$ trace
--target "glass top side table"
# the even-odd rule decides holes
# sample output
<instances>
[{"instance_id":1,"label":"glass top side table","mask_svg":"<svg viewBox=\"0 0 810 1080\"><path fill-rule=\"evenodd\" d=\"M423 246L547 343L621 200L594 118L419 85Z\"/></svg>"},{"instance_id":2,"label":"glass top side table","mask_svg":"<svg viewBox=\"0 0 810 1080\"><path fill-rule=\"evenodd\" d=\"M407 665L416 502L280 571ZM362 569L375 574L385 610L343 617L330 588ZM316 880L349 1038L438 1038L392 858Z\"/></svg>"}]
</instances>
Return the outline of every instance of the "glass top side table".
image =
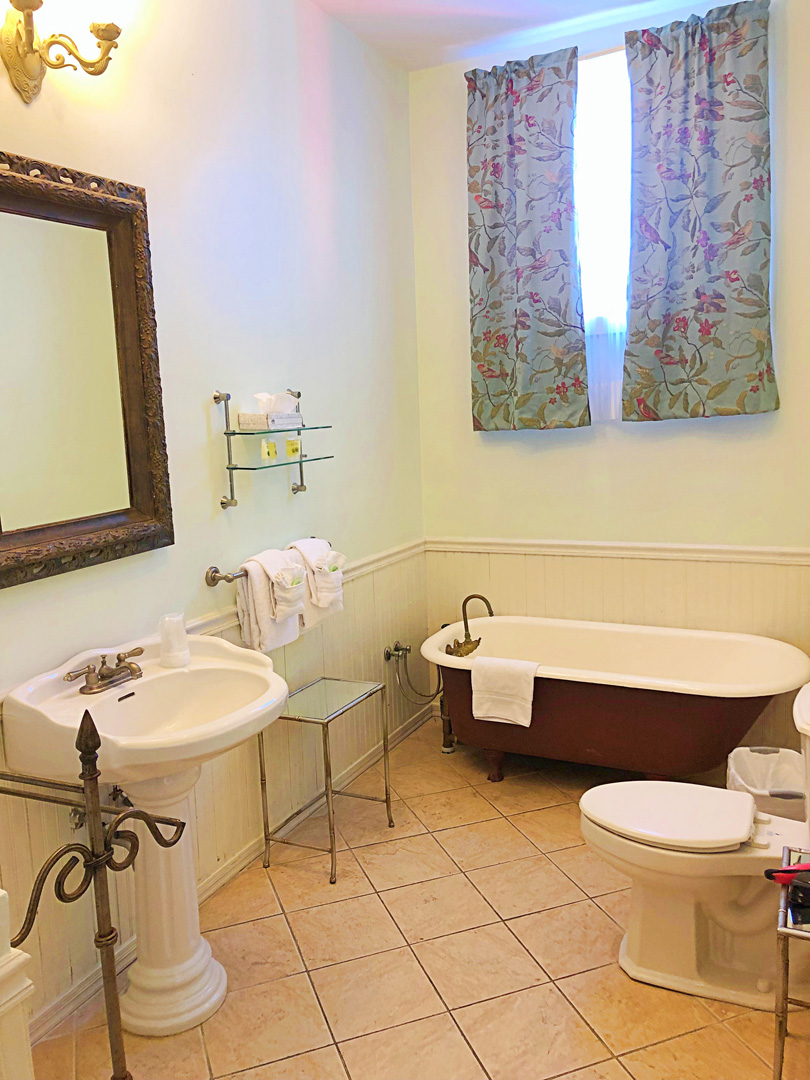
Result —
<instances>
[{"instance_id":1,"label":"glass top side table","mask_svg":"<svg viewBox=\"0 0 810 1080\"><path fill-rule=\"evenodd\" d=\"M788 1014L790 1006L810 1007L810 1001L790 997L789 988L789 949L791 938L798 938L810 943L810 925L807 921L807 908L791 902L790 885L781 885L777 933L778 949L778 981L776 993L774 1062L773 1075L774 1080L782 1080L785 1043L788 1032ZM803 863L810 863L810 850L785 846L781 865L785 868Z\"/></svg>"},{"instance_id":2,"label":"glass top side table","mask_svg":"<svg viewBox=\"0 0 810 1080\"><path fill-rule=\"evenodd\" d=\"M386 804L389 828L395 827L392 815L389 761L389 729L385 687L383 683L348 680L322 676L289 695L287 706L279 718L296 722L319 725L321 729L325 787L322 791L278 826L276 830L270 831L263 733L258 736L259 762L265 846L263 864L265 868L269 866L270 848L274 842L331 853L330 883L336 883L337 851L333 796L338 795ZM334 720L375 695L380 695L380 714L382 735L385 793L383 797L365 795L333 789L329 727ZM326 800L330 844L329 849L295 842L275 835L291 820L320 800L324 795Z\"/></svg>"}]
</instances>

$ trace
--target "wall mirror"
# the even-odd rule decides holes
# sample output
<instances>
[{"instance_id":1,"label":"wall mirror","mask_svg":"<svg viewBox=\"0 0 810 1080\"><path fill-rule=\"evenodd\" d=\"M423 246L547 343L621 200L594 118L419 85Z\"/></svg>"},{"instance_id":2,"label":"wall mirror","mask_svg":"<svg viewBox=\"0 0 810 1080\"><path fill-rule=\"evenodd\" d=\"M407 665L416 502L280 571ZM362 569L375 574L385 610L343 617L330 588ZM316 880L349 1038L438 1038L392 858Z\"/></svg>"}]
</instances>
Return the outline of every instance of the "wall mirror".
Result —
<instances>
[{"instance_id":1,"label":"wall mirror","mask_svg":"<svg viewBox=\"0 0 810 1080\"><path fill-rule=\"evenodd\" d=\"M145 192L140 188L0 152L0 497L0 587L6 587L172 544L173 533L152 288Z\"/></svg>"}]
</instances>

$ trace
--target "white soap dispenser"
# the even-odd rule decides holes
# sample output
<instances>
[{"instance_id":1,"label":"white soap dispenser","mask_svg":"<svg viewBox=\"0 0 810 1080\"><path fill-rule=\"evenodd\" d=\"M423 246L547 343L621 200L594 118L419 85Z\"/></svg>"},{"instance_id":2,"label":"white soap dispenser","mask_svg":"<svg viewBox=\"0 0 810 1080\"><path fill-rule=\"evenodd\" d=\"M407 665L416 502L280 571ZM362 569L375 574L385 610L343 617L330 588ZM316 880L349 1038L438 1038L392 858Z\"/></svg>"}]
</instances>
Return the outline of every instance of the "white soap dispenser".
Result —
<instances>
[{"instance_id":1,"label":"white soap dispenser","mask_svg":"<svg viewBox=\"0 0 810 1080\"><path fill-rule=\"evenodd\" d=\"M187 667L190 662L190 652L183 611L164 615L160 620L159 626L160 638L160 665L169 668L178 668Z\"/></svg>"}]
</instances>

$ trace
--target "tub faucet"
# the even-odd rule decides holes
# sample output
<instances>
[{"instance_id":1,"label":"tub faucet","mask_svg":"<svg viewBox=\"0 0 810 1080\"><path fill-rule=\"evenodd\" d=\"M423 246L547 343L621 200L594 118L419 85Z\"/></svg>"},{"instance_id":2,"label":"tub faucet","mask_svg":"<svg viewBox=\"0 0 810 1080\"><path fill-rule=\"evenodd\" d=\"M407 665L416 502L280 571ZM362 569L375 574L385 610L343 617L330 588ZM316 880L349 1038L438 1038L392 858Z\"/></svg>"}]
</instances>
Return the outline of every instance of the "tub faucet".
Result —
<instances>
[{"instance_id":1,"label":"tub faucet","mask_svg":"<svg viewBox=\"0 0 810 1080\"><path fill-rule=\"evenodd\" d=\"M464 642L459 642L457 638L453 645L447 645L445 651L449 655L462 657L471 654L480 644L481 638L473 640L470 633L467 606L471 600L480 599L486 606L489 618L494 616L493 608L487 598L480 594L469 594L462 603L462 615L464 627Z\"/></svg>"}]
</instances>

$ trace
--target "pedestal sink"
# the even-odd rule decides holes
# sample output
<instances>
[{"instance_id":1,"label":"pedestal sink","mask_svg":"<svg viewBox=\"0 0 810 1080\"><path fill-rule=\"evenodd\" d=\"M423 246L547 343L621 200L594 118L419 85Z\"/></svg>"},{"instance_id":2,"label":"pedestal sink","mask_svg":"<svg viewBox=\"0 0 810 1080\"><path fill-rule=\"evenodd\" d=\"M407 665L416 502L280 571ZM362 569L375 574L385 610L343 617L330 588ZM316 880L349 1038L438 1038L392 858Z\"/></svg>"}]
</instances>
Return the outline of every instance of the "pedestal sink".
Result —
<instances>
[{"instance_id":1,"label":"pedestal sink","mask_svg":"<svg viewBox=\"0 0 810 1080\"><path fill-rule=\"evenodd\" d=\"M13 690L3 701L3 728L7 762L10 769L64 781L77 780L75 738L84 710L89 709L103 741L98 757L102 783L118 783L136 806L153 813L191 821L190 794L200 774L201 764L254 736L281 714L289 691L268 657L208 636L190 636L191 662L187 668L164 668L160 663L158 642L138 642L81 653L57 669L40 675ZM135 864L138 958L129 971L129 988L120 1001L125 1029L140 1035L165 1036L196 1026L214 1013L225 998L227 975L200 934L192 833L189 826L177 846L167 851L144 839ZM93 695L79 693L80 682L65 683L64 674L98 661L99 654L122 651L142 643L141 676ZM258 793L245 792L245 798L258 797Z\"/></svg>"}]
</instances>

